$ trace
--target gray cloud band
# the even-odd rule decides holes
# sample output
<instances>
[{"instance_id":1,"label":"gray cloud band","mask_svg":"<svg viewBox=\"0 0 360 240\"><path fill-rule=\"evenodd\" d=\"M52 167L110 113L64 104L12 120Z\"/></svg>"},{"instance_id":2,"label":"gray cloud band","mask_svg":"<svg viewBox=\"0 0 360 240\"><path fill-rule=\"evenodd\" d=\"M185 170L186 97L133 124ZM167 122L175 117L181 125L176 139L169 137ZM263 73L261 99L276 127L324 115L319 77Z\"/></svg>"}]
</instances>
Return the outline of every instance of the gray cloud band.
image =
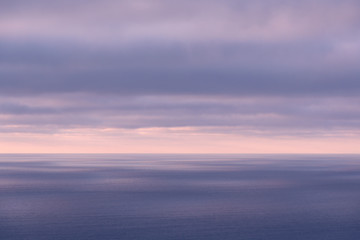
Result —
<instances>
[{"instance_id":1,"label":"gray cloud band","mask_svg":"<svg viewBox=\"0 0 360 240\"><path fill-rule=\"evenodd\" d=\"M285 1L197 1L75 1L30 1L6 1L1 1L0 42L0 119L3 131L31 131L32 127L50 126L52 130L80 127L107 127L126 128L190 126L223 128L254 129L275 133L280 131L291 135L309 131L358 130L360 81L359 63L360 59L360 5L358 1Z\"/></svg>"},{"instance_id":2,"label":"gray cloud band","mask_svg":"<svg viewBox=\"0 0 360 240\"><path fill-rule=\"evenodd\" d=\"M257 97L245 98L186 96L154 96L126 97L106 96L87 94L68 95L29 97L20 101L28 104L19 104L19 98L1 100L7 103L0 104L0 115L7 117L0 119L2 127L1 131L25 132L38 131L48 131L53 132L75 128L128 128L171 127L192 127L206 129L206 131L228 133L251 134L256 135L265 133L271 135L325 135L335 131L337 135L346 134L352 130L355 134L360 128L359 120L360 114L360 98L303 98Z\"/></svg>"}]
</instances>

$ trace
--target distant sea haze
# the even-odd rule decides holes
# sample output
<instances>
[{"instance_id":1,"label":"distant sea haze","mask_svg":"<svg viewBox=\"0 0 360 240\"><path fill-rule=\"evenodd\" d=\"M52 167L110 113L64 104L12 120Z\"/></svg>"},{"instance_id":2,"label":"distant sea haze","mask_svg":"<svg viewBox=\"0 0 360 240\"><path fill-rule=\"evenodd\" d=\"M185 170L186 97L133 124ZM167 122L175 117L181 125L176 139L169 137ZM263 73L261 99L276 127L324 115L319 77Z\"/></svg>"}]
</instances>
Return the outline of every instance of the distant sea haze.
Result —
<instances>
[{"instance_id":1,"label":"distant sea haze","mask_svg":"<svg viewBox=\"0 0 360 240\"><path fill-rule=\"evenodd\" d=\"M360 155L178 155L132 154L124 155L36 154L8 155L2 154L0 158L0 240L60 240L64 239L89 240L166 240L235 240L290 240L355 240L360 238Z\"/></svg>"}]
</instances>

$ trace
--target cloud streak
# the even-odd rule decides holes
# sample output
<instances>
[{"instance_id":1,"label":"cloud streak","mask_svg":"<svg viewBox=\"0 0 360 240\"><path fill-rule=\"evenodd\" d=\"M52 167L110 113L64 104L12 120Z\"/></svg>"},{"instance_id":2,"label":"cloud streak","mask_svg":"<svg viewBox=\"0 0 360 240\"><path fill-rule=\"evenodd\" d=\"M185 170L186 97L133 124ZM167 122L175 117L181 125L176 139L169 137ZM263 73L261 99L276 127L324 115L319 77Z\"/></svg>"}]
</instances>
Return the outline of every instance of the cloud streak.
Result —
<instances>
[{"instance_id":1,"label":"cloud streak","mask_svg":"<svg viewBox=\"0 0 360 240\"><path fill-rule=\"evenodd\" d=\"M258 0L193 1L127 0L50 1L0 0L0 132L10 134L34 133L53 134L84 129L122 131L136 131L140 129L173 129L200 134L236 134L240 136L291 137L315 137L319 136L336 137L358 136L360 111L360 71L358 65L360 61L360 5L358 1L350 0L339 1L335 0L302 1Z\"/></svg>"},{"instance_id":2,"label":"cloud streak","mask_svg":"<svg viewBox=\"0 0 360 240\"><path fill-rule=\"evenodd\" d=\"M211 132L232 131L241 134L252 134L257 135L265 133L274 136L298 134L303 135L326 135L333 130L338 135L348 135L349 131L360 128L358 120L360 116L359 98L314 98L250 97L239 98L235 97L185 96L141 96L125 97L94 95L82 94L64 95L55 96L29 97L25 99L14 98L10 101L7 97L0 106L0 113L3 117L0 121L2 126L1 131L26 132L30 129L35 129L53 132L59 132L67 129L88 128L94 127L100 129L110 128L115 129L165 128L188 127L207 129Z\"/></svg>"}]
</instances>

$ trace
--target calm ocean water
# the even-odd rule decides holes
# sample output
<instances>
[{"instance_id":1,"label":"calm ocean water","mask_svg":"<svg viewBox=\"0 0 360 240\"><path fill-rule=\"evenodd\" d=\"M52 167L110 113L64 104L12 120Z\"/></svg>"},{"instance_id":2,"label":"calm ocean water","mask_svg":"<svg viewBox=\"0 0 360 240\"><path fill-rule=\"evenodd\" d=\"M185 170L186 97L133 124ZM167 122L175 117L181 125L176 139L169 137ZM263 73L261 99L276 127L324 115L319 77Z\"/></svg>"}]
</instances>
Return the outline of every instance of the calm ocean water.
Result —
<instances>
[{"instance_id":1,"label":"calm ocean water","mask_svg":"<svg viewBox=\"0 0 360 240\"><path fill-rule=\"evenodd\" d=\"M229 239L254 240L262 239L267 240L353 240L360 239L360 155L77 155L4 155L0 156L0 240L58 240L62 239L87 240L131 239L148 240L180 239L209 240L225 240Z\"/></svg>"}]
</instances>

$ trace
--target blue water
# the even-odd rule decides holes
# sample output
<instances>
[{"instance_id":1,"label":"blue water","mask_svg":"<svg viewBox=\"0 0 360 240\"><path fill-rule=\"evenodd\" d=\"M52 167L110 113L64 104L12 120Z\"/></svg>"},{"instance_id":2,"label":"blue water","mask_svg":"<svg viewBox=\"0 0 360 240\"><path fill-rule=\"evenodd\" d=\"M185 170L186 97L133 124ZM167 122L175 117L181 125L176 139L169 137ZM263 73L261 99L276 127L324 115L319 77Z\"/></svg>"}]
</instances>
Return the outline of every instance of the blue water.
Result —
<instances>
[{"instance_id":1,"label":"blue water","mask_svg":"<svg viewBox=\"0 0 360 240\"><path fill-rule=\"evenodd\" d=\"M0 155L0 240L58 240L62 239L89 240L129 239L150 240L176 239L215 240L239 239L244 240L299 240L348 240L360 239L360 155L354 155L30 155Z\"/></svg>"}]
</instances>

